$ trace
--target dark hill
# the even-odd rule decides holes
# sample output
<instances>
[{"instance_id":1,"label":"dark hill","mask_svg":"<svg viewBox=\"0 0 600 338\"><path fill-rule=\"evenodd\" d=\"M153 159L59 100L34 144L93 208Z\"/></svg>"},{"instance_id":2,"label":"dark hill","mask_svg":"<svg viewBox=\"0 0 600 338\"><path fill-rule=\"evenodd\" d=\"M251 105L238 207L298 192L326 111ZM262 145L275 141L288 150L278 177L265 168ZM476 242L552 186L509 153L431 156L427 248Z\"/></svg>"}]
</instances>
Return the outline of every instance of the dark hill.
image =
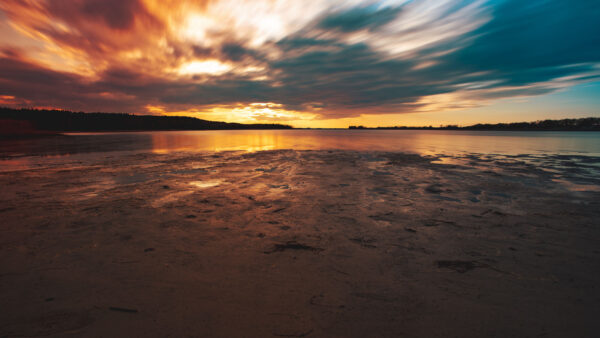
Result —
<instances>
[{"instance_id":1,"label":"dark hill","mask_svg":"<svg viewBox=\"0 0 600 338\"><path fill-rule=\"evenodd\" d=\"M132 131L155 130L224 130L247 129L291 129L291 126L278 124L247 124L218 122L199 119L191 117L172 116L137 115L121 113L89 113L58 110L18 109L0 108L0 134L22 134L58 132L70 132L81 131L85 132L100 131Z\"/></svg>"}]
</instances>

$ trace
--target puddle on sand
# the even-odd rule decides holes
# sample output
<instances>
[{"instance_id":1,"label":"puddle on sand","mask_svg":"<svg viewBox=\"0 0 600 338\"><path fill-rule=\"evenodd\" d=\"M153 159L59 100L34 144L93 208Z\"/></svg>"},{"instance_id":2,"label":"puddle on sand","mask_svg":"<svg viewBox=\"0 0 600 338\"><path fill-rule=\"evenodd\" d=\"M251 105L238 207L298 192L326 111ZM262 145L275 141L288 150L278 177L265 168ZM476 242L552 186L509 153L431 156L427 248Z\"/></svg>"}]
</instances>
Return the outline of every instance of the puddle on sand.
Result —
<instances>
[{"instance_id":1,"label":"puddle on sand","mask_svg":"<svg viewBox=\"0 0 600 338\"><path fill-rule=\"evenodd\" d=\"M147 175L143 174L135 173L134 174L124 175L120 175L115 177L114 180L116 184L123 185L139 183L147 181L150 179Z\"/></svg>"},{"instance_id":2,"label":"puddle on sand","mask_svg":"<svg viewBox=\"0 0 600 338\"><path fill-rule=\"evenodd\" d=\"M81 185L76 187L67 189L65 192L64 197L68 200L79 201L94 198L99 196L103 194L107 190L115 188L115 184L114 180L105 177L101 177L94 181L89 182L81 183Z\"/></svg>"},{"instance_id":3,"label":"puddle on sand","mask_svg":"<svg viewBox=\"0 0 600 338\"><path fill-rule=\"evenodd\" d=\"M454 157L441 156L436 158L436 159L431 161L431 163L435 164L454 165L464 165L468 162L464 159L462 159Z\"/></svg>"},{"instance_id":4,"label":"puddle on sand","mask_svg":"<svg viewBox=\"0 0 600 338\"><path fill-rule=\"evenodd\" d=\"M582 192L588 191L593 192L600 192L600 186L591 184L579 184L563 179L553 179L552 181L556 182L562 185L566 188L571 191Z\"/></svg>"},{"instance_id":5,"label":"puddle on sand","mask_svg":"<svg viewBox=\"0 0 600 338\"><path fill-rule=\"evenodd\" d=\"M198 188L208 188L220 185L221 183L221 181L215 180L211 180L207 181L195 181L189 182L189 184Z\"/></svg>"},{"instance_id":6,"label":"puddle on sand","mask_svg":"<svg viewBox=\"0 0 600 338\"><path fill-rule=\"evenodd\" d=\"M182 198L186 196L190 195L194 192L190 190L191 191L181 191L168 194L164 196L153 201L151 204L154 208L158 208L170 203L176 202Z\"/></svg>"},{"instance_id":7,"label":"puddle on sand","mask_svg":"<svg viewBox=\"0 0 600 338\"><path fill-rule=\"evenodd\" d=\"M156 208L164 206L166 204L176 202L181 199L185 197L194 193L195 189L185 186L179 188L184 190L178 191L167 194L159 198L154 200L151 205ZM208 180L206 181L194 181L188 182L189 186L197 188L204 189L220 185L223 182L219 180Z\"/></svg>"}]
</instances>

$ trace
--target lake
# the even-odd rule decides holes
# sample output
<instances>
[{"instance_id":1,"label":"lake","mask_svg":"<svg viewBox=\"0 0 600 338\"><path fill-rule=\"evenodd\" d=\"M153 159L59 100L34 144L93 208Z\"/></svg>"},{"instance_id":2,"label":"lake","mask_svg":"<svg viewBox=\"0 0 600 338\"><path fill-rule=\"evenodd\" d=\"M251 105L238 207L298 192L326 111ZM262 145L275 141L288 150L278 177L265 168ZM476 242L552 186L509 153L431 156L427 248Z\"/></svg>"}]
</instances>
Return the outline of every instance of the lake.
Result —
<instances>
[{"instance_id":1,"label":"lake","mask_svg":"<svg viewBox=\"0 0 600 338\"><path fill-rule=\"evenodd\" d=\"M501 154L505 155L538 154L600 156L600 132L535 132L481 131L404 130L236 130L234 131L174 131L99 133L70 133L65 137L60 137L41 139L4 141L0 142L0 158L5 160L31 156L53 157L104 152L152 152L157 153L186 152L255 151L285 149L306 150L339 149L343 150L408 152L424 155L443 155L452 156L475 153L480 154Z\"/></svg>"},{"instance_id":2,"label":"lake","mask_svg":"<svg viewBox=\"0 0 600 338\"><path fill-rule=\"evenodd\" d=\"M74 332L81 336L118 336L122 331L141 330L145 336L181 336L194 331L206 336L313 337L377 336L376 330L400 336L538 336L547 332L562 336L594 336L580 333L598 324L600 209L600 132L497 132L405 130L270 130L109 133L82 133L42 139L0 142L0 299L7 315L0 316L0 336L37 336ZM362 323L373 323L371 329L360 331ZM474 324L473 335L462 333Z\"/></svg>"},{"instance_id":3,"label":"lake","mask_svg":"<svg viewBox=\"0 0 600 338\"><path fill-rule=\"evenodd\" d=\"M423 325L414 336L538 336L543 334L584 337L572 328L586 329L597 324L599 291L600 179L599 133L495 132L362 130L284 130L276 131L217 131L80 134L44 139L2 142L0 168L0 298L6 315L0 317L0 335L36 336L74 332L81 336L116 336L128 330L144 330L146 336L181 336L194 331L206 336L313 337L378 336L375 330L401 336L417 323ZM354 325L373 322L373 329L358 331ZM473 335L461 333L470 325L477 325ZM239 331L222 332L234 321Z\"/></svg>"}]
</instances>

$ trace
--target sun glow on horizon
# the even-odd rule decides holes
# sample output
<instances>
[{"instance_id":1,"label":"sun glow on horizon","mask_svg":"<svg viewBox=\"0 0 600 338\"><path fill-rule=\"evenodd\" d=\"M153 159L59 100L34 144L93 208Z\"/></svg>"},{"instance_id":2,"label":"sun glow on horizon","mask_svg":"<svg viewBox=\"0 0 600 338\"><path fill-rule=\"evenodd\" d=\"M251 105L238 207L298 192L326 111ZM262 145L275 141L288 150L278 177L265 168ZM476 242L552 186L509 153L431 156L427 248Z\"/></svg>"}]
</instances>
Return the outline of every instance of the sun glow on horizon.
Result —
<instances>
[{"instance_id":1,"label":"sun glow on horizon","mask_svg":"<svg viewBox=\"0 0 600 338\"><path fill-rule=\"evenodd\" d=\"M177 73L180 75L196 75L200 74L217 75L223 74L227 72L231 69L230 65L223 63L218 60L214 59L209 60L195 61L185 63L178 68Z\"/></svg>"},{"instance_id":2,"label":"sun glow on horizon","mask_svg":"<svg viewBox=\"0 0 600 338\"><path fill-rule=\"evenodd\" d=\"M164 106L149 104L145 106L146 111L154 115L179 116L187 116L201 119L217 121L241 123L258 123L269 124L274 123L285 124L289 124L293 126L303 126L303 124L318 119L317 113L310 113L286 109L282 104L270 102L256 102L248 104L239 104L231 106L219 106L207 107L203 109L169 110Z\"/></svg>"},{"instance_id":3,"label":"sun glow on horizon","mask_svg":"<svg viewBox=\"0 0 600 338\"><path fill-rule=\"evenodd\" d=\"M203 119L245 123L283 123L298 127L344 127L350 125L419 125L462 124L548 117L598 116L600 85L600 48L590 31L600 13L600 5L586 1L576 6L560 0L533 0L532 6L521 6L517 0L498 1L488 0L461 1L457 0L317 0L306 2L279 0L124 0L117 1L1 0L0 5L0 104L15 108L32 107L50 107L78 111L122 112L193 116ZM524 16L532 22L531 29L520 24Z\"/></svg>"}]
</instances>

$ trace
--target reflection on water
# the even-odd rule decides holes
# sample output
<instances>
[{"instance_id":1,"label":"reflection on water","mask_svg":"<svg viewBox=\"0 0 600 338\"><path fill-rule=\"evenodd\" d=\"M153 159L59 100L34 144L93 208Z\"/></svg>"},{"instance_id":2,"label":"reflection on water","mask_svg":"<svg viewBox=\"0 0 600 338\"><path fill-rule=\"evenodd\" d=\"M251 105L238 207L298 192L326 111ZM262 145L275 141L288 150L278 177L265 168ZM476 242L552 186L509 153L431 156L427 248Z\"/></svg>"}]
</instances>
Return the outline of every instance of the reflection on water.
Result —
<instances>
[{"instance_id":1,"label":"reflection on water","mask_svg":"<svg viewBox=\"0 0 600 338\"><path fill-rule=\"evenodd\" d=\"M252 131L184 131L120 133L73 133L63 137L29 140L5 141L0 142L0 156L6 160L29 156L62 156L85 153L112 152L145 152L166 153L182 151L255 151L281 149L294 149L298 150L319 149L369 150L410 152L428 155L434 154L455 155L472 153L489 154L574 154L600 156L600 133L592 132L491 132L469 131L391 130L254 130Z\"/></svg>"},{"instance_id":2,"label":"reflection on water","mask_svg":"<svg viewBox=\"0 0 600 338\"><path fill-rule=\"evenodd\" d=\"M221 183L221 181L215 180L211 180L207 181L193 181L189 184L198 188L208 188L220 185Z\"/></svg>"},{"instance_id":3,"label":"reflection on water","mask_svg":"<svg viewBox=\"0 0 600 338\"><path fill-rule=\"evenodd\" d=\"M153 138L152 133L89 133L83 134L67 134L67 136L61 136L33 139L4 140L0 141L0 157L42 156L46 157L57 156L66 156L74 154L87 153L121 151L132 151L153 149Z\"/></svg>"},{"instance_id":4,"label":"reflection on water","mask_svg":"<svg viewBox=\"0 0 600 338\"><path fill-rule=\"evenodd\" d=\"M116 133L75 133L53 138L10 141L0 141L0 173L33 169L60 170L92 166L105 166L125 159L139 168L155 165L154 159L183 156L188 158L188 166L174 169L173 174L197 174L213 171L202 158L188 157L192 153L231 151L251 152L283 149L306 150L346 150L403 152L436 156L432 163L450 165L500 174L507 172L515 175L536 177L542 175L547 175L557 182L574 191L595 191L600 184L600 132L488 132L466 131L394 130L256 130L252 131L191 131ZM116 175L105 181L96 181L92 178L90 191L75 186L71 192L83 199L92 198L116 186L145 182L153 178L133 172L125 175ZM180 191L173 191L154 200L151 204L156 207L175 202L197 191L220 186L224 181L199 180L195 177ZM208 155L225 162L236 154ZM378 155L364 153L360 155L368 162L378 159ZM288 185L271 185L270 188L288 189ZM255 171L269 171L272 169L254 168Z\"/></svg>"},{"instance_id":5,"label":"reflection on water","mask_svg":"<svg viewBox=\"0 0 600 338\"><path fill-rule=\"evenodd\" d=\"M153 152L158 153L167 153L175 151L234 151L238 150L251 152L267 150L282 149L282 144L288 144L287 140L289 136L278 131L212 131L210 132L165 132L152 134Z\"/></svg>"}]
</instances>

